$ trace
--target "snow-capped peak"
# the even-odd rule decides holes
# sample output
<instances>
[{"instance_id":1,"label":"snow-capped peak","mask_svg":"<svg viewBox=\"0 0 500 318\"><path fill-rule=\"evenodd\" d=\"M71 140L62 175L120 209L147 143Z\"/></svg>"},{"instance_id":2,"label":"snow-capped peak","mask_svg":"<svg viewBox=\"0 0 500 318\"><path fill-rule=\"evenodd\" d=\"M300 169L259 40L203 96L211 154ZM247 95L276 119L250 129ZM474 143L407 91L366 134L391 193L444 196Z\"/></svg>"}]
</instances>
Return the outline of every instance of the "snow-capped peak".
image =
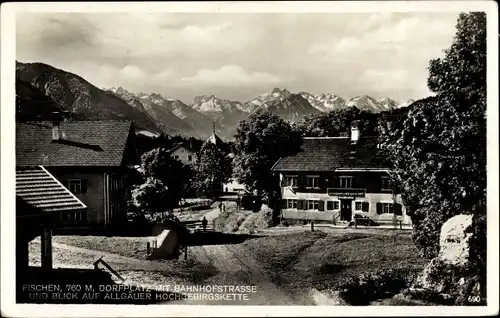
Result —
<instances>
[{"instance_id":1,"label":"snow-capped peak","mask_svg":"<svg viewBox=\"0 0 500 318\"><path fill-rule=\"evenodd\" d=\"M410 105L416 101L413 99L409 99L409 100L401 102L397 105L397 108L401 108L406 107Z\"/></svg>"},{"instance_id":2,"label":"snow-capped peak","mask_svg":"<svg viewBox=\"0 0 500 318\"><path fill-rule=\"evenodd\" d=\"M213 95L202 95L195 97L193 103L191 104L192 108L203 113L213 113L232 112L236 110L247 112L246 111L243 106L240 102L225 100L218 98Z\"/></svg>"},{"instance_id":3,"label":"snow-capped peak","mask_svg":"<svg viewBox=\"0 0 500 318\"><path fill-rule=\"evenodd\" d=\"M309 102L312 106L321 111L327 112L335 109L339 109L345 107L345 101L342 97L332 94L323 94L313 95L309 93L305 92L298 93Z\"/></svg>"},{"instance_id":4,"label":"snow-capped peak","mask_svg":"<svg viewBox=\"0 0 500 318\"><path fill-rule=\"evenodd\" d=\"M397 107L397 102L390 98L388 98L386 97L379 100L378 102L383 109L386 110L391 110Z\"/></svg>"}]
</instances>

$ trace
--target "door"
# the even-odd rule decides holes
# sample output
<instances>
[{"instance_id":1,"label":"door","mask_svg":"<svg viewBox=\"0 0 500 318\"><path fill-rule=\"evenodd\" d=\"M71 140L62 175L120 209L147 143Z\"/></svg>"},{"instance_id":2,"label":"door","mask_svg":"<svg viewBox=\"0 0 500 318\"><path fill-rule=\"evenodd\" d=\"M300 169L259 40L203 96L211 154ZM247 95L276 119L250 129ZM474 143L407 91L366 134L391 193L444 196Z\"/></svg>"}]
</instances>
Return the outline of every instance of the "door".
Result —
<instances>
[{"instance_id":1,"label":"door","mask_svg":"<svg viewBox=\"0 0 500 318\"><path fill-rule=\"evenodd\" d=\"M341 199L343 200L340 200L340 220L343 221L351 221L352 217L352 200L345 199Z\"/></svg>"}]
</instances>

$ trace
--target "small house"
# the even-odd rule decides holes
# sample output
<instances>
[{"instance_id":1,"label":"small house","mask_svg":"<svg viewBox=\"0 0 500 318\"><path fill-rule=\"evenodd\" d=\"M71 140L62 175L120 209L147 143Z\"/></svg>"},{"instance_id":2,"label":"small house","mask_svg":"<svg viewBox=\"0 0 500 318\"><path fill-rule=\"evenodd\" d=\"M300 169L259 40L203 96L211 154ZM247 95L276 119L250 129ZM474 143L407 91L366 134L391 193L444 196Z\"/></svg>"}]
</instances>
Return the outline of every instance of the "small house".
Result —
<instances>
[{"instance_id":1,"label":"small house","mask_svg":"<svg viewBox=\"0 0 500 318\"><path fill-rule=\"evenodd\" d=\"M135 132L131 121L114 120L92 121L65 121L55 112L53 122L16 122L16 167L20 169L28 167L36 167L41 166L56 178L58 182L66 188L86 206L86 211L64 214L64 225L85 226L95 225L105 227L126 217L126 202L130 195L128 173L139 161L135 145Z\"/></svg>"}]
</instances>

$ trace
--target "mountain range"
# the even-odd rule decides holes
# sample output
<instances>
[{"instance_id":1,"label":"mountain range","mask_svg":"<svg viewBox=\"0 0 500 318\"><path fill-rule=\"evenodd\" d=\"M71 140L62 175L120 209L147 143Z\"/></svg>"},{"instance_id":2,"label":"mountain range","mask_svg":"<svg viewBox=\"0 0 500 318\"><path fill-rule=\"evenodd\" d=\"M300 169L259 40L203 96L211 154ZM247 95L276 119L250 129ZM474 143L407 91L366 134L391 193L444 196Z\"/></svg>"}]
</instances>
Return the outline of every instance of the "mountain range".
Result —
<instances>
[{"instance_id":1,"label":"mountain range","mask_svg":"<svg viewBox=\"0 0 500 318\"><path fill-rule=\"evenodd\" d=\"M292 93L285 89L275 88L269 93L262 94L246 102L234 101L219 98L213 95L196 96L192 102L188 104L174 98L155 93L131 92L121 87L113 87L109 89L100 89L79 76L42 63L24 63L16 62L16 98L17 114L26 118L46 118L53 111L67 110L80 119L127 119L134 120L138 130L155 134L164 133L171 135L177 134L202 138L208 138L215 127L217 133L224 138L231 138L240 120L261 109L275 113L286 120L294 122L307 115L351 107L356 107L362 110L377 113L407 106L414 101L397 102L389 98L377 100L367 95L357 96L346 100L334 94L322 94L314 95L306 92Z\"/></svg>"}]
</instances>

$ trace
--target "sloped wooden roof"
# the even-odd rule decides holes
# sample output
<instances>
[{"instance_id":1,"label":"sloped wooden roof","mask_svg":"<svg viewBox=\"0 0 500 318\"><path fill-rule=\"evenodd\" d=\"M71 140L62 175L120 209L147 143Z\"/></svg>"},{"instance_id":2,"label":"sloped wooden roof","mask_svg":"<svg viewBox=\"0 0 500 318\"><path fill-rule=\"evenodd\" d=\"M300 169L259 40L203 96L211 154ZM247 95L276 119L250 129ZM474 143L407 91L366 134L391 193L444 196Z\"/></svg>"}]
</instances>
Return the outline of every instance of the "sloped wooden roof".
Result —
<instances>
[{"instance_id":1,"label":"sloped wooden roof","mask_svg":"<svg viewBox=\"0 0 500 318\"><path fill-rule=\"evenodd\" d=\"M52 141L52 122L16 122L16 166L102 166L121 166L132 125L132 121L110 120L102 121L84 121L62 122L60 128L62 139L58 141Z\"/></svg>"},{"instance_id":2,"label":"sloped wooden roof","mask_svg":"<svg viewBox=\"0 0 500 318\"><path fill-rule=\"evenodd\" d=\"M300 150L297 154L282 158L278 160L271 170L276 171L334 171L335 169L350 168L390 168L390 163L380 155L377 146L377 138L365 137L359 139L356 144L351 144L349 137L311 137L303 139L303 143Z\"/></svg>"},{"instance_id":3,"label":"sloped wooden roof","mask_svg":"<svg viewBox=\"0 0 500 318\"><path fill-rule=\"evenodd\" d=\"M20 199L31 206L36 208L43 212L81 211L87 209L86 205L82 202L66 188L52 175L48 171L42 167L32 167L30 168L16 168L16 198ZM18 215L23 213L22 208L21 211L17 211Z\"/></svg>"}]
</instances>

